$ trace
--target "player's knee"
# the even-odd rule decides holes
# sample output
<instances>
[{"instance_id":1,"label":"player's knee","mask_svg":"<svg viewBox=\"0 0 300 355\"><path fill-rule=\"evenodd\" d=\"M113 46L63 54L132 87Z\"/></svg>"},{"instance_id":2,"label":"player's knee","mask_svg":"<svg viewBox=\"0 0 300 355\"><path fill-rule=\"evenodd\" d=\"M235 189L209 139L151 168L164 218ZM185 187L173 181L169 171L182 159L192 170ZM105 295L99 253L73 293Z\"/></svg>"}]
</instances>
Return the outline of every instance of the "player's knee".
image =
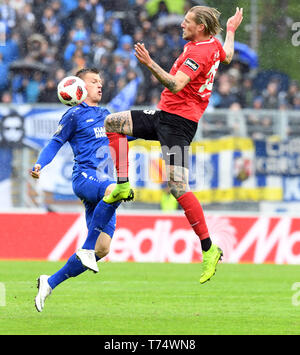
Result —
<instances>
[{"instance_id":1,"label":"player's knee","mask_svg":"<svg viewBox=\"0 0 300 355\"><path fill-rule=\"evenodd\" d=\"M111 184L106 188L105 193L104 195L107 196L111 193L112 193L112 192L116 186L116 184L114 183L112 184Z\"/></svg>"}]
</instances>

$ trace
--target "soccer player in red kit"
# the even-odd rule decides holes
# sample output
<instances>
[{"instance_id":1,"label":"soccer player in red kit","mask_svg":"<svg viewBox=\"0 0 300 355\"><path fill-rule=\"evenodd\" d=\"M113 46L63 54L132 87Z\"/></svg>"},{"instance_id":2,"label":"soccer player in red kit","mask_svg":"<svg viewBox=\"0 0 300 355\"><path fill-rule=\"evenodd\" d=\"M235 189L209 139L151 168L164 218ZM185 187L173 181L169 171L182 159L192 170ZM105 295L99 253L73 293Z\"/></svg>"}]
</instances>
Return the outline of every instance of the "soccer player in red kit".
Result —
<instances>
[{"instance_id":1,"label":"soccer player in red kit","mask_svg":"<svg viewBox=\"0 0 300 355\"><path fill-rule=\"evenodd\" d=\"M217 246L212 244L202 208L195 195L189 190L188 177L188 152L190 144L197 130L197 124L208 104L212 89L215 75L220 63L229 64L233 58L234 50L234 35L243 18L243 9L237 8L235 15L228 19L226 39L223 46L215 37L221 30L219 19L220 14L216 9L204 6L194 6L186 14L181 26L183 30L183 38L189 42L185 45L182 53L175 62L169 74L153 61L144 45L138 42L135 46L135 54L140 63L146 66L152 73L165 87L161 95L157 111L126 111L108 115L105 120L105 126L117 172L118 182L111 194L104 198L105 202L112 203L125 198L132 192L128 179L128 144L126 135L149 140L159 140L161 144L163 157L166 163L168 183L171 192L183 209L191 226L200 239L203 256L203 268L199 283L207 282L215 274L217 262L222 258L222 250Z\"/></svg>"}]
</instances>

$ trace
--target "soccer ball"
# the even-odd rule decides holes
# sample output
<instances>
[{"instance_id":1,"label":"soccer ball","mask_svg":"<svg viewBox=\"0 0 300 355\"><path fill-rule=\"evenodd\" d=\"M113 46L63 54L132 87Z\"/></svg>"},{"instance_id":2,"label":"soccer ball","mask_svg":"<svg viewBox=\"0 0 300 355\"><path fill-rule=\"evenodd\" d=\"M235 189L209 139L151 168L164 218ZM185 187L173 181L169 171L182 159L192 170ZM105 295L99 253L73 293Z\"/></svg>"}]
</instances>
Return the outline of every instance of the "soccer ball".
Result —
<instances>
[{"instance_id":1,"label":"soccer ball","mask_svg":"<svg viewBox=\"0 0 300 355\"><path fill-rule=\"evenodd\" d=\"M78 77L74 76L70 76L66 77L60 81L57 87L57 94L60 101L64 104L70 106L75 106L79 104L85 100L87 96L87 92L84 81Z\"/></svg>"}]
</instances>

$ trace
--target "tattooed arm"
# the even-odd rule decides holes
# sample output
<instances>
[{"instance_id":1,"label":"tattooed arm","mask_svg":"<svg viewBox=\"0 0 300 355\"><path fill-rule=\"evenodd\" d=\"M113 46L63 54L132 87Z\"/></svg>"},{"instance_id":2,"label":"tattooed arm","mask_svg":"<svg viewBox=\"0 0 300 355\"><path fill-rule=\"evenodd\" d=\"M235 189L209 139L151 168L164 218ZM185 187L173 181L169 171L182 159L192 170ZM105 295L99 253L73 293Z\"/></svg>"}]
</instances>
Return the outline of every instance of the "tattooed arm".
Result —
<instances>
[{"instance_id":1,"label":"tattooed arm","mask_svg":"<svg viewBox=\"0 0 300 355\"><path fill-rule=\"evenodd\" d=\"M156 62L152 60L147 49L145 48L144 44L138 43L135 46L135 54L140 63L144 64L161 83L173 93L176 93L183 89L188 83L190 80L189 76L180 71L177 72L175 76L168 73L159 66Z\"/></svg>"},{"instance_id":2,"label":"tattooed arm","mask_svg":"<svg viewBox=\"0 0 300 355\"><path fill-rule=\"evenodd\" d=\"M234 33L230 31L228 32L227 33L226 38L224 43L223 48L226 54L226 57L225 60L221 63L226 64L230 64L233 58L234 52Z\"/></svg>"}]
</instances>

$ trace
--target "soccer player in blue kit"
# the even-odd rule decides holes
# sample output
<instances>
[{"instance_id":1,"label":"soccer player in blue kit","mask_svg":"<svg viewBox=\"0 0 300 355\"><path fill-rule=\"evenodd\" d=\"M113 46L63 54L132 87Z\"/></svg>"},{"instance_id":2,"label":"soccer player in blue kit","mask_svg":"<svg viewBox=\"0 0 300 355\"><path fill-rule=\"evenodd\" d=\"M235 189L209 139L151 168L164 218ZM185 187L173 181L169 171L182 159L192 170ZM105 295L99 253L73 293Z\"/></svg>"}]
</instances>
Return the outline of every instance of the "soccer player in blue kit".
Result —
<instances>
[{"instance_id":1,"label":"soccer player in blue kit","mask_svg":"<svg viewBox=\"0 0 300 355\"><path fill-rule=\"evenodd\" d=\"M97 70L92 68L85 68L75 74L85 82L88 94L86 100L80 104L71 108L62 116L57 130L47 145L41 152L35 165L30 173L33 178L39 178L42 168L51 162L61 147L68 141L71 145L74 155L74 164L72 178L73 191L82 201L85 207L86 219L88 230L87 238L82 248L72 255L64 266L53 275L41 275L38 279L38 293L35 299L35 306L40 313L43 309L45 301L55 287L70 277L75 277L88 269L98 272L97 261L108 254L112 237L114 233L116 224L116 210L120 202L109 204L103 201L103 197L109 195L115 186L114 175L114 166L109 145L109 141L105 133L104 120L110 112L105 108L97 106L102 96L102 84L100 76ZM123 197L124 201L133 199L133 190L128 195Z\"/></svg>"}]
</instances>

